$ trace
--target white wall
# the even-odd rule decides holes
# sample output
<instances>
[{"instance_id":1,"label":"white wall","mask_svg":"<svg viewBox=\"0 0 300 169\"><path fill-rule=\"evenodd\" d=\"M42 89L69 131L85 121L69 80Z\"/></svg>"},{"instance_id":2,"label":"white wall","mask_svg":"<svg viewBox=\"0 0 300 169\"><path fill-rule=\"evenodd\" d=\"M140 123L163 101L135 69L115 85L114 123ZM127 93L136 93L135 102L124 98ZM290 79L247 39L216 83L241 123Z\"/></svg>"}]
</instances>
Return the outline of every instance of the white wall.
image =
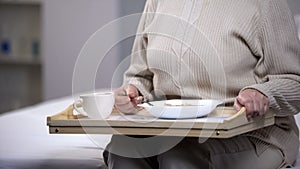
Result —
<instances>
[{"instance_id":1,"label":"white wall","mask_svg":"<svg viewBox=\"0 0 300 169\"><path fill-rule=\"evenodd\" d=\"M289 4L291 11L295 14L300 14L300 1L298 0L287 0Z\"/></svg>"},{"instance_id":2,"label":"white wall","mask_svg":"<svg viewBox=\"0 0 300 169\"><path fill-rule=\"evenodd\" d=\"M300 0L288 0L288 2L290 6L291 10L295 17L296 25L298 28L298 35L300 39Z\"/></svg>"},{"instance_id":3,"label":"white wall","mask_svg":"<svg viewBox=\"0 0 300 169\"><path fill-rule=\"evenodd\" d=\"M72 77L76 60L82 47L92 34L107 23L118 17L118 9L117 0L44 0L43 21L43 37L44 41L43 48L43 58L44 56L43 67L44 99L51 99L72 94ZM97 83L96 81L97 87L106 87L110 85L110 77L112 73L112 68L116 66L118 62L119 51L117 49L112 51L108 54L110 59L105 59L98 76ZM93 90L83 86L81 90ZM107 35L107 38L112 38L113 35Z\"/></svg>"}]
</instances>

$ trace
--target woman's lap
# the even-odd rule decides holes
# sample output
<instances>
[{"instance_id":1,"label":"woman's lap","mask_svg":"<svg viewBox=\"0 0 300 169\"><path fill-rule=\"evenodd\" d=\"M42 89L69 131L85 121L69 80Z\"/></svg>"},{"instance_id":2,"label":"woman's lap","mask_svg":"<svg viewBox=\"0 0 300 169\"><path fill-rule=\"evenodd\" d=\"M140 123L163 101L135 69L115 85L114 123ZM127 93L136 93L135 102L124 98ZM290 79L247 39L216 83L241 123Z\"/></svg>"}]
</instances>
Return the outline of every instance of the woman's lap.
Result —
<instances>
[{"instance_id":1,"label":"woman's lap","mask_svg":"<svg viewBox=\"0 0 300 169\"><path fill-rule=\"evenodd\" d=\"M162 152L158 150L159 153L150 157L137 158L125 157L114 152L106 152L106 160L110 168L143 168L147 169L156 168L180 169L184 168L195 169L203 168L208 169L208 168L219 169L238 169L242 168L245 169L249 168L264 169L275 169L282 165L283 159L281 152L276 148L271 145L268 149L258 156L255 150L255 147L251 141L245 136L240 136L228 139L207 139L202 143L196 138L183 138L177 145L166 151ZM135 151L135 155L141 152L140 148L135 149L133 145L128 147L130 148L124 151ZM108 151L114 144L114 138L108 147ZM158 149L161 147L150 147L153 149ZM119 146L126 147L128 143ZM124 140L128 136L122 136ZM145 154L143 151L141 155ZM174 136L169 138L175 138Z\"/></svg>"}]
</instances>

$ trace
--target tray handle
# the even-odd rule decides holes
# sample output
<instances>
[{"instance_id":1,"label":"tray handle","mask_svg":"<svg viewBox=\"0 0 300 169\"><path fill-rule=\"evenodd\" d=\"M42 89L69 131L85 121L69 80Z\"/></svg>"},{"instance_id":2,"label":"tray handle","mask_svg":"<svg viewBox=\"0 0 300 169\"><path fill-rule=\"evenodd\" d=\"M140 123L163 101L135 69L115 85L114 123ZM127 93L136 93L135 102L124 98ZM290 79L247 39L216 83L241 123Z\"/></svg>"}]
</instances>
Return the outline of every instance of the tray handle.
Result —
<instances>
[{"instance_id":1,"label":"tray handle","mask_svg":"<svg viewBox=\"0 0 300 169\"><path fill-rule=\"evenodd\" d=\"M231 116L225 119L225 121L231 121L231 120L239 118L239 117L244 118L247 120L246 113L246 108L244 107L242 107L238 112Z\"/></svg>"},{"instance_id":2,"label":"tray handle","mask_svg":"<svg viewBox=\"0 0 300 169\"><path fill-rule=\"evenodd\" d=\"M49 118L53 119L76 119L84 117L83 115L75 115L73 114L74 106L72 103L71 105L70 105L64 110L58 114L54 115ZM81 107L80 103L79 105L78 103L77 107Z\"/></svg>"}]
</instances>

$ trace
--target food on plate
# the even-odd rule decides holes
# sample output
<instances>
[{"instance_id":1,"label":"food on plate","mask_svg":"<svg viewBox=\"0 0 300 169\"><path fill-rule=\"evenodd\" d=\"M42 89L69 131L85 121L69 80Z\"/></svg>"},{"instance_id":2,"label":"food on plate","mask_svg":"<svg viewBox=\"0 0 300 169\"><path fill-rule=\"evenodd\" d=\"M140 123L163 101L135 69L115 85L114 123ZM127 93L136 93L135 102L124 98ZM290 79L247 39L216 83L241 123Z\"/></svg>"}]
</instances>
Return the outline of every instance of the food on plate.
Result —
<instances>
[{"instance_id":1,"label":"food on plate","mask_svg":"<svg viewBox=\"0 0 300 169\"><path fill-rule=\"evenodd\" d=\"M195 104L185 102L182 100L167 100L164 105L167 106L203 106L205 105Z\"/></svg>"}]
</instances>

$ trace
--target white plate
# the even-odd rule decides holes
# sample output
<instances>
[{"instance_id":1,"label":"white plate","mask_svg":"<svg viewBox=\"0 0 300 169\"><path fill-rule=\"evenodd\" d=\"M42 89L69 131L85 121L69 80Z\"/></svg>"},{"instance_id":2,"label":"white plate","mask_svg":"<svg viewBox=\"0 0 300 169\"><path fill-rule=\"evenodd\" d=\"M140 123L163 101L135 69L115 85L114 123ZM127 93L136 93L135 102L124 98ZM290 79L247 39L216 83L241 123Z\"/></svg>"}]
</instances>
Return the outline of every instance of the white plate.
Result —
<instances>
[{"instance_id":1,"label":"white plate","mask_svg":"<svg viewBox=\"0 0 300 169\"><path fill-rule=\"evenodd\" d=\"M223 102L219 100L181 100L175 99L177 100L166 100L149 102L150 104L146 103L140 104L137 106L142 107L148 111L148 112L154 116L159 118L178 119L195 118L205 116L207 115L215 109L217 105L221 104Z\"/></svg>"}]
</instances>

